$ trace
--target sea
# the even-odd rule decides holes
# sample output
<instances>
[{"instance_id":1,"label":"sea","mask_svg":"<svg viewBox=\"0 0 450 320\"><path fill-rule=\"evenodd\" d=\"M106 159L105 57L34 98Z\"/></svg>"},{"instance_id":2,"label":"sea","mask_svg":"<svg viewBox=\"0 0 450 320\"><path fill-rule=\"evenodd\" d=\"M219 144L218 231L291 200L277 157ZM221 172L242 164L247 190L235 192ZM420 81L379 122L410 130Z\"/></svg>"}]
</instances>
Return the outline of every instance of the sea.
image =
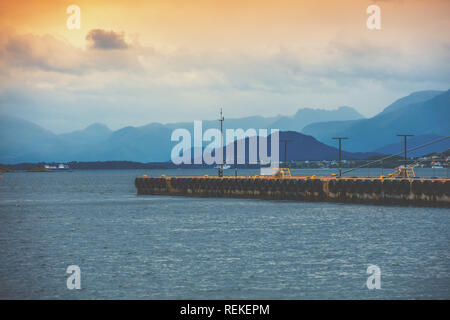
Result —
<instances>
[{"instance_id":1,"label":"sea","mask_svg":"<svg viewBox=\"0 0 450 320\"><path fill-rule=\"evenodd\" d=\"M215 170L76 170L69 172L4 173L0 181L0 299L450 299L450 213L448 209L434 208L240 199L146 196L137 195L133 180L144 173L150 176L182 176L215 175ZM354 170L350 175L388 175L389 169L371 169ZM417 175L447 176L447 169L417 169ZM305 170L292 170L295 175L329 175L331 170ZM78 266L79 289L71 287L74 273L70 266ZM258 170L238 170L239 175L255 175ZM235 170L229 169L224 172L232 176Z\"/></svg>"}]
</instances>

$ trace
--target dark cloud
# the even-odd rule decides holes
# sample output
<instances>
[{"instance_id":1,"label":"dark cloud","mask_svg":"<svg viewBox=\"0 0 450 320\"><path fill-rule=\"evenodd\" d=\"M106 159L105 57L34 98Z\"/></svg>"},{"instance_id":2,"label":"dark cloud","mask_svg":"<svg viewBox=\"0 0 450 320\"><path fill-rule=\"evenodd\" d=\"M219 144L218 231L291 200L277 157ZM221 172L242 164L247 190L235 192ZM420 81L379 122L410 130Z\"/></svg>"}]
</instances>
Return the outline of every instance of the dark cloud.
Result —
<instances>
[{"instance_id":1,"label":"dark cloud","mask_svg":"<svg viewBox=\"0 0 450 320\"><path fill-rule=\"evenodd\" d=\"M129 46L129 50L86 50L78 48L63 40L49 35L42 36L29 34L24 35L12 34L2 34L0 30L0 76L10 74L15 77L19 69L25 72L38 71L52 72L77 75L83 75L98 71L102 72L106 71L126 69L139 72L143 69L139 62L137 48Z\"/></svg>"},{"instance_id":2,"label":"dark cloud","mask_svg":"<svg viewBox=\"0 0 450 320\"><path fill-rule=\"evenodd\" d=\"M93 48L105 50L122 49L127 49L128 45L125 40L123 33L119 33L112 31L108 31L100 29L93 29L86 35L86 40L90 42L90 46Z\"/></svg>"}]
</instances>

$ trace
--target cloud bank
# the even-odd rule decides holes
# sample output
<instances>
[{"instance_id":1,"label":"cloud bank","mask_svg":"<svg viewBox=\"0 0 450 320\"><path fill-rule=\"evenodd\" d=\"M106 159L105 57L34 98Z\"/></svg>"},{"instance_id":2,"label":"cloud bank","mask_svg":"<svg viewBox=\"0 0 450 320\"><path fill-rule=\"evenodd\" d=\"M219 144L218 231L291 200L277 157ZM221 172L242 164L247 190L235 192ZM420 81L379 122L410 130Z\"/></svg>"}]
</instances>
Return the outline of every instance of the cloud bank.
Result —
<instances>
[{"instance_id":1,"label":"cloud bank","mask_svg":"<svg viewBox=\"0 0 450 320\"><path fill-rule=\"evenodd\" d=\"M94 29L87 32L85 48L76 47L63 39L48 35L0 33L0 111L33 120L57 132L68 131L86 126L93 122L103 122L115 128L127 125L139 125L154 121L163 122L215 118L218 106L224 106L228 116L238 117L251 114L274 115L280 113L292 115L300 106L334 108L341 105L350 105L367 115L374 114L393 100L416 90L433 89L447 89L450 82L450 67L447 62L450 55L450 46L446 42L417 50L381 41L376 42L336 39L322 46L312 47L297 45L275 45L264 49L251 47L245 50L196 50L184 48L158 48L142 45L137 41L127 41L127 35L121 32Z\"/></svg>"}]
</instances>

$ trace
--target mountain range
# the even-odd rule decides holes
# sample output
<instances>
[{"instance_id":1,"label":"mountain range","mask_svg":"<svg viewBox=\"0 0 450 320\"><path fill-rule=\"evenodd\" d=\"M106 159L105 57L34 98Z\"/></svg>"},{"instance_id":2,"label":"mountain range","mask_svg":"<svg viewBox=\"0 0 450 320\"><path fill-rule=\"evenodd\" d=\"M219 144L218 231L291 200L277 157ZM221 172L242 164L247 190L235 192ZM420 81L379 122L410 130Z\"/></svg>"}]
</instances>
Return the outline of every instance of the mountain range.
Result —
<instances>
[{"instance_id":1,"label":"mountain range","mask_svg":"<svg viewBox=\"0 0 450 320\"><path fill-rule=\"evenodd\" d=\"M306 108L300 109L292 116L263 117L259 116L229 119L225 119L224 128L233 128L280 129L282 138L285 134L293 141L288 148L288 160L308 160L337 159L336 141L330 139L335 136L346 136L350 139L343 142L344 159L364 158L375 153L397 153L402 151L402 145L397 133L411 133L416 135L407 142L412 146L424 143L440 137L449 135L450 90L448 91L423 91L413 93L394 102L377 115L367 119L350 107L343 107L333 110L325 110ZM193 122L163 124L154 122L140 127L129 126L113 131L103 124L95 123L82 130L61 134L55 134L33 123L16 117L0 115L0 163L8 164L23 162L116 161L160 162L169 160L172 147L177 143L170 140L172 131L177 128L185 128L192 132ZM439 152L450 148L450 140L417 151L412 155L419 155L435 151ZM203 124L203 130L218 127L218 120L205 120Z\"/></svg>"},{"instance_id":2,"label":"mountain range","mask_svg":"<svg viewBox=\"0 0 450 320\"><path fill-rule=\"evenodd\" d=\"M449 120L450 118L450 90L446 91L425 91L417 92L396 101L387 107L380 113L373 117L368 119L326 122L319 122L307 125L302 131L302 133L313 136L323 143L330 143L332 137L349 137L344 146L346 150L364 152L378 150L397 141L400 142L399 137L396 137L397 134L414 134L415 136L432 135L436 137L448 136L450 132ZM448 139L446 143L440 144L440 148L450 148ZM402 150L399 148L398 153Z\"/></svg>"},{"instance_id":3,"label":"mountain range","mask_svg":"<svg viewBox=\"0 0 450 320\"><path fill-rule=\"evenodd\" d=\"M245 130L250 128L254 128L258 129L263 128L275 128L281 131L296 131L300 132L307 125L317 122L322 122L338 120L353 120L364 119L364 117L353 108L346 106L342 106L338 108L330 110L321 109L305 108L299 109L293 116L286 116L278 115L274 117L269 117L255 116L239 118L227 118L224 124L224 129L229 129L241 128ZM172 129L181 128L185 128L191 131L193 128L193 122L184 122L182 123L168 123L164 125ZM218 120L202 120L202 126L204 130L218 127Z\"/></svg>"},{"instance_id":4,"label":"mountain range","mask_svg":"<svg viewBox=\"0 0 450 320\"><path fill-rule=\"evenodd\" d=\"M115 131L110 130L105 124L95 123L82 130L61 134L55 134L33 123L19 118L3 115L0 118L0 163L38 162L99 161L107 161L111 160L122 161L158 162L169 161L171 150L175 143L170 140L173 129L184 128L193 133L193 122L163 124L154 122L140 127L128 126ZM318 119L325 121L332 119L359 119L363 117L351 107L341 107L334 110L301 109L293 116L264 117L258 116L226 119L224 129L231 128L241 128L245 130L250 128L265 129L276 128L282 130L288 130L292 128L300 128ZM204 130L218 127L218 120L206 120L201 123ZM302 114L306 115L303 120L299 121L299 126L295 125L296 119L303 118ZM317 141L317 145L323 145Z\"/></svg>"}]
</instances>

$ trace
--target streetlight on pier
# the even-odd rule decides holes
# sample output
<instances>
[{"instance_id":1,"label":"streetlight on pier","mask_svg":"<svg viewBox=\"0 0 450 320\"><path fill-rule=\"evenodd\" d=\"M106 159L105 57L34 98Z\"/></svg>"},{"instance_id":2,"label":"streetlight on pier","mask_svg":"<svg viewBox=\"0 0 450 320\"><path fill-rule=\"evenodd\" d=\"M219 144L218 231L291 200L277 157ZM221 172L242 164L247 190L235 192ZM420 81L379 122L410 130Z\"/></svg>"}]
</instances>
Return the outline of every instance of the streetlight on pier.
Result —
<instances>
[{"instance_id":1,"label":"streetlight on pier","mask_svg":"<svg viewBox=\"0 0 450 320\"><path fill-rule=\"evenodd\" d=\"M397 136L404 137L404 164L406 167L407 157L407 137L415 136L412 134L397 134Z\"/></svg>"},{"instance_id":2,"label":"streetlight on pier","mask_svg":"<svg viewBox=\"0 0 450 320\"><path fill-rule=\"evenodd\" d=\"M341 165L341 148L342 140L346 140L349 138L347 137L334 137L331 139L338 140L339 140L339 176L340 178L342 174Z\"/></svg>"},{"instance_id":3,"label":"streetlight on pier","mask_svg":"<svg viewBox=\"0 0 450 320\"><path fill-rule=\"evenodd\" d=\"M224 117L222 112L222 108L220 108L220 117L218 120L220 123L220 128L221 134L220 138L221 138L220 144L222 157L222 160L218 167L218 177L223 177L223 157L224 153L223 146L223 127Z\"/></svg>"},{"instance_id":4,"label":"streetlight on pier","mask_svg":"<svg viewBox=\"0 0 450 320\"><path fill-rule=\"evenodd\" d=\"M284 142L284 162L286 168L287 166L287 144L293 141L294 140L283 139L285 140L281 140L279 141Z\"/></svg>"}]
</instances>

